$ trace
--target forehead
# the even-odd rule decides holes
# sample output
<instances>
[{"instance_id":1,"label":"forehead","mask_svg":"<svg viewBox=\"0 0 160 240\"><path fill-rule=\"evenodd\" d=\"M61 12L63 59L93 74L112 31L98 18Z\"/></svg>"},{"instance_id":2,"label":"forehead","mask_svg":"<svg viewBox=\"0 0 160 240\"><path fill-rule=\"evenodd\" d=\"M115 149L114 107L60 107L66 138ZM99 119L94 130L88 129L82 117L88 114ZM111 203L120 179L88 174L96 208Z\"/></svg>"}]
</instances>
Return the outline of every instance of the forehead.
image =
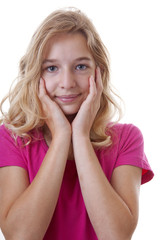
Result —
<instances>
[{"instance_id":1,"label":"forehead","mask_svg":"<svg viewBox=\"0 0 160 240\"><path fill-rule=\"evenodd\" d=\"M93 59L92 54L87 44L87 41L85 37L82 33L66 33L64 34L59 34L53 37L47 42L44 52L44 58L56 57L75 57L80 57L80 55L85 55Z\"/></svg>"}]
</instances>

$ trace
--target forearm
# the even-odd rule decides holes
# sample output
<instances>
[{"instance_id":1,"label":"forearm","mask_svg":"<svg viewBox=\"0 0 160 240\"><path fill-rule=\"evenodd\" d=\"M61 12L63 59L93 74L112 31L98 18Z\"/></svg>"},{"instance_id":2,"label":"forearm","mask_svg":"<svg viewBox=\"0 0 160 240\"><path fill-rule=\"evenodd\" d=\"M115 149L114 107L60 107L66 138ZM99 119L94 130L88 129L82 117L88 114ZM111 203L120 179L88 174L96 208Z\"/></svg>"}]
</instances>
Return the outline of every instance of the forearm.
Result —
<instances>
[{"instance_id":1,"label":"forearm","mask_svg":"<svg viewBox=\"0 0 160 240\"><path fill-rule=\"evenodd\" d=\"M79 134L78 138L74 137L74 152L77 169L81 188L87 211L96 233L99 239L112 239L116 240L125 239L129 240L135 226L134 219L130 210L126 203L122 199L116 192L111 185L104 174L89 139L85 137L81 137Z\"/></svg>"},{"instance_id":2,"label":"forearm","mask_svg":"<svg viewBox=\"0 0 160 240\"><path fill-rule=\"evenodd\" d=\"M40 168L34 180L20 197L14 202L9 211L6 218L6 228L9 236L16 236L16 240L23 239L32 240L38 240L42 239L47 229L53 215L56 205L62 181L66 163L70 143L69 138L66 142L66 137L62 139L57 139L53 142L52 142ZM60 150L63 145L63 151Z\"/></svg>"}]
</instances>

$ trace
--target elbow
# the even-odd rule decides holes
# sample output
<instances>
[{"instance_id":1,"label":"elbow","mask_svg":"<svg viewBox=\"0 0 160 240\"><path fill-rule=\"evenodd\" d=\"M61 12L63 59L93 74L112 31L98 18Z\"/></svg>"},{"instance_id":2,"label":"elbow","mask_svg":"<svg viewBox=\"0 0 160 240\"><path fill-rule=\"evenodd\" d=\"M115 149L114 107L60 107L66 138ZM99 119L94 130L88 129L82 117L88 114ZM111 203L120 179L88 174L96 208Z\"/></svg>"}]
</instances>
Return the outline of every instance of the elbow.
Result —
<instances>
[{"instance_id":1,"label":"elbow","mask_svg":"<svg viewBox=\"0 0 160 240\"><path fill-rule=\"evenodd\" d=\"M45 234L44 232L40 231L40 229L38 226L37 229L34 225L32 228L30 223L30 225L26 224L26 222L21 220L21 224L20 221L18 221L15 223L12 221L6 221L8 220L1 222L0 226L1 228L1 230L4 236L5 240L42 240Z\"/></svg>"},{"instance_id":2,"label":"elbow","mask_svg":"<svg viewBox=\"0 0 160 240\"><path fill-rule=\"evenodd\" d=\"M136 228L137 224L137 220L136 220L133 218L132 220L122 225L120 224L118 228L117 227L117 231L115 231L115 234L111 240L131 240L133 234Z\"/></svg>"},{"instance_id":3,"label":"elbow","mask_svg":"<svg viewBox=\"0 0 160 240\"><path fill-rule=\"evenodd\" d=\"M20 231L22 230L14 231L9 231L9 230L8 228L6 232L5 229L1 228L3 229L1 229L3 234L5 238L5 240L23 240L21 239L26 240L42 240L43 238L44 237L34 234L33 234L29 231Z\"/></svg>"},{"instance_id":4,"label":"elbow","mask_svg":"<svg viewBox=\"0 0 160 240\"><path fill-rule=\"evenodd\" d=\"M21 239L26 240L41 240L44 238L39 239L41 238L34 237L30 237L32 238L28 237L28 234L27 236L19 234L17 234L13 236L5 236L4 234L5 240L23 240Z\"/></svg>"},{"instance_id":5,"label":"elbow","mask_svg":"<svg viewBox=\"0 0 160 240\"><path fill-rule=\"evenodd\" d=\"M126 215L122 216L121 221L117 222L117 229L116 233L117 233L114 239L121 240L131 240L132 237L135 230L137 226L138 220L138 214L132 214L130 213L126 218Z\"/></svg>"},{"instance_id":6,"label":"elbow","mask_svg":"<svg viewBox=\"0 0 160 240\"><path fill-rule=\"evenodd\" d=\"M99 240L107 240L105 239L112 240L131 240L133 234L136 228L137 224L137 220L136 220L133 218L126 222L122 221L119 221L113 223L109 230L105 227L103 231L102 229L102 227L100 232L97 231L97 236Z\"/></svg>"}]
</instances>

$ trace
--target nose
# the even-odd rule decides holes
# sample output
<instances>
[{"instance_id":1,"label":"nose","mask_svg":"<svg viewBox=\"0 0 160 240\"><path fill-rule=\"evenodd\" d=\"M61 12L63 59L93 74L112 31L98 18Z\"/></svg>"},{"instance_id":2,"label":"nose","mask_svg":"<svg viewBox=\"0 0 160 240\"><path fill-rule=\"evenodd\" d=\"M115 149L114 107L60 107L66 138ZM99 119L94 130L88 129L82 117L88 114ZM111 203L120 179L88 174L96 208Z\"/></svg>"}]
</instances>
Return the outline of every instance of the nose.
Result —
<instances>
[{"instance_id":1,"label":"nose","mask_svg":"<svg viewBox=\"0 0 160 240\"><path fill-rule=\"evenodd\" d=\"M76 85L75 77L71 70L67 69L63 71L61 75L61 78L59 84L60 87L63 88L67 89L74 88Z\"/></svg>"}]
</instances>

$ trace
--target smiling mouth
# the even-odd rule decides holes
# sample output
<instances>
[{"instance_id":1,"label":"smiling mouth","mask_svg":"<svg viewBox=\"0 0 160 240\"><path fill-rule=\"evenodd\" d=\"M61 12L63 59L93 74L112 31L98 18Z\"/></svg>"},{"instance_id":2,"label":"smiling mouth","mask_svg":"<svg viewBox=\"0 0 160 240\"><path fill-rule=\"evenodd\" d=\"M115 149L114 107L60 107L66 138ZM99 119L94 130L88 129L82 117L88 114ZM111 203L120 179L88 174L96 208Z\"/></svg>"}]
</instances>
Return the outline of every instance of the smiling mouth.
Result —
<instances>
[{"instance_id":1,"label":"smiling mouth","mask_svg":"<svg viewBox=\"0 0 160 240\"><path fill-rule=\"evenodd\" d=\"M65 95L59 96L55 96L56 99L64 103L70 103L76 101L74 100L78 100L76 99L82 94L74 94L70 95Z\"/></svg>"}]
</instances>

